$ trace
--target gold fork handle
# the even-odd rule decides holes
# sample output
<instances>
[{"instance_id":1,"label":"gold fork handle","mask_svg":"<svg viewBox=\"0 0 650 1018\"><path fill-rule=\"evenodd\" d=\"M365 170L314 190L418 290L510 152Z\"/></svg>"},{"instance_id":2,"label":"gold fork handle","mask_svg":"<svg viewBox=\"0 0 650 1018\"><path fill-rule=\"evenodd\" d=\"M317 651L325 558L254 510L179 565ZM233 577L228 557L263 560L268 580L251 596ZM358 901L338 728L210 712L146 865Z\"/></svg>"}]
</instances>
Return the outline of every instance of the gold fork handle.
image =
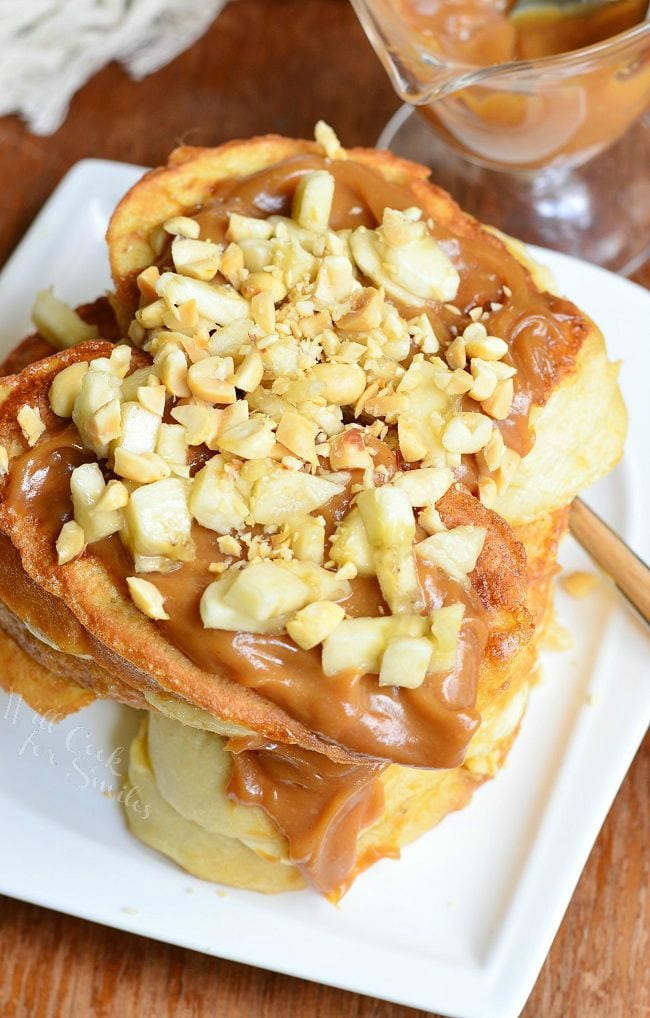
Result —
<instances>
[{"instance_id":1,"label":"gold fork handle","mask_svg":"<svg viewBox=\"0 0 650 1018\"><path fill-rule=\"evenodd\" d=\"M569 527L572 534L594 560L613 581L646 622L650 624L650 567L634 553L615 532L610 529L584 502L576 498L572 504L569 517Z\"/></svg>"}]
</instances>

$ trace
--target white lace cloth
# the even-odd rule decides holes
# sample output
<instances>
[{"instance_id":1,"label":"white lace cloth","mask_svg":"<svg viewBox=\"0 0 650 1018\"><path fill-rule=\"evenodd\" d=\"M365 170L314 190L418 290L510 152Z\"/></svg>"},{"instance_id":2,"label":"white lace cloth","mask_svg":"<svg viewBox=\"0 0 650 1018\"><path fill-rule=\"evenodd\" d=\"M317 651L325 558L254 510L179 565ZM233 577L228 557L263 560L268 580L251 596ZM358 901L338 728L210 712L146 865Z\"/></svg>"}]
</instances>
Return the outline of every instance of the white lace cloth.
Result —
<instances>
[{"instance_id":1,"label":"white lace cloth","mask_svg":"<svg viewBox=\"0 0 650 1018\"><path fill-rule=\"evenodd\" d=\"M227 0L0 0L0 116L11 113L20 114L34 133L44 135L54 133L65 118L72 95L99 69L112 60L118 60L134 78L140 79L163 66L201 37Z\"/></svg>"}]
</instances>

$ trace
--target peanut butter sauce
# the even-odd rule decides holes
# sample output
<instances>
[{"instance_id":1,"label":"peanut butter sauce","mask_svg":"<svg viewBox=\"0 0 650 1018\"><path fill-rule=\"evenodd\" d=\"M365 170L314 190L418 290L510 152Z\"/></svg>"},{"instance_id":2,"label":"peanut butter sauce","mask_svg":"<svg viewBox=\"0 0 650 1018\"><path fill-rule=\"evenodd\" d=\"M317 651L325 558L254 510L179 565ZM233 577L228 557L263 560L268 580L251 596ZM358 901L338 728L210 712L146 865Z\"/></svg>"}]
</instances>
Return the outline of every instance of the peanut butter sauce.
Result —
<instances>
[{"instance_id":1,"label":"peanut butter sauce","mask_svg":"<svg viewBox=\"0 0 650 1018\"><path fill-rule=\"evenodd\" d=\"M218 671L261 694L328 740L371 758L415 766L445 768L461 764L466 747L480 721L475 704L480 663L487 637L485 611L474 591L444 576L440 571L421 562L420 579L426 610L462 601L465 611L456 664L451 672L430 675L418 690L378 687L377 676L346 672L330 677L323 676L319 649L303 651L286 635L208 630L203 627L199 609L201 595L213 578L207 567L212 562L225 560L217 545L217 534L195 524L196 559L167 574L146 574L163 595L170 620L156 623L162 634L190 660L207 672ZM74 466L88 458L73 427L67 427L49 436L13 463L7 499L17 511L46 521L53 541L63 523L72 516L68 479ZM117 535L88 547L86 554L98 557L127 597L126 577L135 572L131 556ZM351 594L343 603L350 617L375 616L386 611L379 587L373 577L351 580ZM329 518L332 527L336 513Z\"/></svg>"},{"instance_id":2,"label":"peanut butter sauce","mask_svg":"<svg viewBox=\"0 0 650 1018\"><path fill-rule=\"evenodd\" d=\"M227 790L229 797L242 804L260 806L288 839L290 860L316 888L336 899L347 889L354 874L357 844L360 833L381 817L384 809L384 788L379 776L383 765L352 765L336 764L320 754L296 746L270 744L261 749L240 751L232 739L228 746L233 752L233 771Z\"/></svg>"},{"instance_id":3,"label":"peanut butter sauce","mask_svg":"<svg viewBox=\"0 0 650 1018\"><path fill-rule=\"evenodd\" d=\"M456 336L470 323L469 310L481 306L487 314L483 320L488 332L505 340L511 349L504 360L518 368L514 380L515 396L508 420L498 423L507 444L522 456L530 450L535 440L528 423L531 406L544 404L556 381L569 369L589 326L573 303L547 293L539 293L526 269L504 247L482 233L457 234L434 221L431 231L460 274L460 286L453 304L462 314L455 314L447 305L431 302L424 308L438 337L444 344ZM330 225L335 230L378 226L386 207L402 210L420 204L412 188L387 181L373 169L352 160L332 160L303 154L243 178L230 178L215 185L212 199L199 210L190 210L201 226L201 238L220 242L224 241L230 211L261 218L273 214L289 215L296 185L303 174L324 168L334 176L336 182ZM406 317L422 312L422 308L397 307Z\"/></svg>"}]
</instances>

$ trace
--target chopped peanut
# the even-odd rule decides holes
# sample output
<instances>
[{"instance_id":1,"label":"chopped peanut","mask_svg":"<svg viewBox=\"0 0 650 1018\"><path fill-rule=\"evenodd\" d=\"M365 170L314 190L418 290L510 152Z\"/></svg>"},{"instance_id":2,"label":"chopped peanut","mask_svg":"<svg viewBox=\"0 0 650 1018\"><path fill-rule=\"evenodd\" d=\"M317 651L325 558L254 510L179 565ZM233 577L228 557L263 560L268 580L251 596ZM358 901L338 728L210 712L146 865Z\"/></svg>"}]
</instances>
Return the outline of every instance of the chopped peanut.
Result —
<instances>
[{"instance_id":1,"label":"chopped peanut","mask_svg":"<svg viewBox=\"0 0 650 1018\"><path fill-rule=\"evenodd\" d=\"M86 542L83 529L73 520L64 524L56 541L57 559L59 566L64 565L81 555L84 550Z\"/></svg>"},{"instance_id":2,"label":"chopped peanut","mask_svg":"<svg viewBox=\"0 0 650 1018\"><path fill-rule=\"evenodd\" d=\"M39 408L24 405L18 413L16 418L25 439L30 447L33 447L46 430L46 426L42 420Z\"/></svg>"},{"instance_id":3,"label":"chopped peanut","mask_svg":"<svg viewBox=\"0 0 650 1018\"><path fill-rule=\"evenodd\" d=\"M131 597L135 606L152 620L169 620L170 616L164 611L164 598L158 589L153 583L138 577L127 577L127 583Z\"/></svg>"}]
</instances>

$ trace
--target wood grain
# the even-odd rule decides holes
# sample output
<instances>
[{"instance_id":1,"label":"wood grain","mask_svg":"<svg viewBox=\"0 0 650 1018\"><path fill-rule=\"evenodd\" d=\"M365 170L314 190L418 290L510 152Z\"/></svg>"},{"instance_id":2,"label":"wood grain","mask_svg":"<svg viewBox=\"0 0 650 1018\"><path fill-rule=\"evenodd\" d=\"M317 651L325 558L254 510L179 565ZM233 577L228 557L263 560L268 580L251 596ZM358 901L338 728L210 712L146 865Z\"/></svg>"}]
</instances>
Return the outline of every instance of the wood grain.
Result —
<instances>
[{"instance_id":1,"label":"wood grain","mask_svg":"<svg viewBox=\"0 0 650 1018\"><path fill-rule=\"evenodd\" d=\"M647 622L650 622L650 570L646 564L633 553L617 534L613 531L580 499L575 499L571 507L569 518L569 530L593 559L616 584Z\"/></svg>"},{"instance_id":2,"label":"wood grain","mask_svg":"<svg viewBox=\"0 0 650 1018\"><path fill-rule=\"evenodd\" d=\"M151 165L161 162L179 140L206 145L267 130L307 136L318 116L334 123L344 143L372 144L398 102L345 0L240 0L228 6L204 39L160 72L135 85L114 65L103 70L74 99L69 117L56 136L43 139L30 136L15 118L0 119L0 175L3 183L0 216L0 263L7 257L66 170L81 157L104 157ZM208 957L77 920L0 897L0 1018L173 1018L273 1018L291 1014L303 1018L415 1018L420 1012ZM650 743L647 739L625 781L594 848L548 958L524 1012L525 1018L636 1018L650 1014L649 816ZM645 266L636 278L650 287L650 266Z\"/></svg>"}]
</instances>

